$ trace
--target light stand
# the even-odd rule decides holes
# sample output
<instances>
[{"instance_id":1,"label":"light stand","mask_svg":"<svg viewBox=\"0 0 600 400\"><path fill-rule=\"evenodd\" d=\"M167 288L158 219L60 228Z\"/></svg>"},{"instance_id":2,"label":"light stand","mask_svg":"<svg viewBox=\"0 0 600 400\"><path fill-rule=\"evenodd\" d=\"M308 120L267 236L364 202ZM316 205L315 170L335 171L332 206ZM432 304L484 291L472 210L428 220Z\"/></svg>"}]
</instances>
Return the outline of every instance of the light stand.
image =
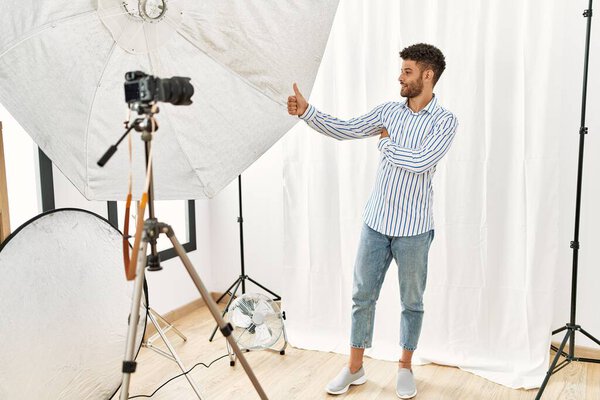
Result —
<instances>
[{"instance_id":1,"label":"light stand","mask_svg":"<svg viewBox=\"0 0 600 400\"><path fill-rule=\"evenodd\" d=\"M588 128L585 126L588 70L592 11L592 0L589 0L589 7L584 11L583 15L587 20L587 25L585 50L582 101L579 149L576 206L574 239L570 246L573 250L573 255L571 297L570 321L564 326L552 332L552 336L566 330L565 335L559 347L551 346L556 353L544 380L536 396L536 400L540 399L552 374L560 370L573 361L596 363L600 363L598 359L575 357L574 353L575 345L575 333L580 332L600 346L600 341L583 329L580 325L576 324L577 279L578 273L578 252L580 247L579 238L579 231L581 204L582 180L585 136L588 132ZM568 339L569 345L568 354L564 351ZM559 364L558 361L562 355L565 359Z\"/></svg>"},{"instance_id":2,"label":"light stand","mask_svg":"<svg viewBox=\"0 0 600 400\"><path fill-rule=\"evenodd\" d=\"M222 317L226 314L241 284L242 294L246 293L245 283L246 279L253 283L273 296L275 301L281 300L280 296L259 283L250 277L245 273L244 252L243 230L242 185L241 174L238 177L238 189L239 211L238 223L239 223L240 242L241 262L241 274L217 300L216 303L219 303L226 295L230 296L228 303L222 313ZM217 327L215 327L209 339L209 342L213 340L217 330Z\"/></svg>"},{"instance_id":3,"label":"light stand","mask_svg":"<svg viewBox=\"0 0 600 400\"><path fill-rule=\"evenodd\" d=\"M150 157L151 141L155 130L157 126L153 118L158 111L156 105L134 103L130 107L145 117L136 119L115 145L111 146L104 156L97 162L102 167L115 152L118 145L133 128L142 133L142 139L145 143L146 155L146 164L149 174L148 201L150 214L150 218L145 220L141 238L142 244L138 254L133 295L129 320L125 356L122 367L123 376L120 394L120 400L128 400L131 375L136 369L137 364L135 360L134 350L137 331L137 322L140 317L140 309L142 292L144 281L144 272L148 259L147 251L149 244L155 243L160 234L166 234L196 287L200 293L222 333L239 360L261 399L266 400L267 396L235 341L231 336L232 326L224 321L214 301L211 297L185 251L175 235L170 225L158 221L153 214L154 209L153 176Z\"/></svg>"}]
</instances>

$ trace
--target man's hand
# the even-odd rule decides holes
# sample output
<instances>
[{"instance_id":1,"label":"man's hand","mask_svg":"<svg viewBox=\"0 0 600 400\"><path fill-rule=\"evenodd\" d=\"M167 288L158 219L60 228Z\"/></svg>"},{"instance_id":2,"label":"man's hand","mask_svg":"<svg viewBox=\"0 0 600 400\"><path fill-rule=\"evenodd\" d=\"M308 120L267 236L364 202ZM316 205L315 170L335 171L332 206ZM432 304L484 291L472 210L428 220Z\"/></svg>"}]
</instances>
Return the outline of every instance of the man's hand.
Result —
<instances>
[{"instance_id":1,"label":"man's hand","mask_svg":"<svg viewBox=\"0 0 600 400\"><path fill-rule=\"evenodd\" d=\"M299 90L296 83L294 83L293 88L295 95L293 96L289 96L287 104L288 108L288 113L291 115L295 115L299 116L303 114L306 110L308 106L306 99L302 95Z\"/></svg>"},{"instance_id":2,"label":"man's hand","mask_svg":"<svg viewBox=\"0 0 600 400\"><path fill-rule=\"evenodd\" d=\"M389 135L388 131L384 128L383 128L381 133L380 136L380 140L384 138L389 137Z\"/></svg>"}]
</instances>

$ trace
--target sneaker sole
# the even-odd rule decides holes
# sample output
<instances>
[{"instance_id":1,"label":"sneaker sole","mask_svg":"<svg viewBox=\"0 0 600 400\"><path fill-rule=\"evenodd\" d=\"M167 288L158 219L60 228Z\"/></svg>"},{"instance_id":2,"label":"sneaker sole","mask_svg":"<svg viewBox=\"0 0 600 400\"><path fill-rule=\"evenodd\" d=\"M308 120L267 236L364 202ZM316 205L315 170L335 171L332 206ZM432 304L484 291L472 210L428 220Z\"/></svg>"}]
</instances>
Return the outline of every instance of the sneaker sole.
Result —
<instances>
[{"instance_id":1,"label":"sneaker sole","mask_svg":"<svg viewBox=\"0 0 600 400\"><path fill-rule=\"evenodd\" d=\"M417 391L415 389L415 392L413 394L409 395L401 395L396 392L397 396L401 399L410 399L416 396L417 395Z\"/></svg>"},{"instance_id":2,"label":"sneaker sole","mask_svg":"<svg viewBox=\"0 0 600 400\"><path fill-rule=\"evenodd\" d=\"M335 395L346 393L351 385L361 385L367 382L366 376L362 376L364 377L359 378L348 385L342 389L338 391L331 391L327 389L326 388L326 392L330 394Z\"/></svg>"}]
</instances>

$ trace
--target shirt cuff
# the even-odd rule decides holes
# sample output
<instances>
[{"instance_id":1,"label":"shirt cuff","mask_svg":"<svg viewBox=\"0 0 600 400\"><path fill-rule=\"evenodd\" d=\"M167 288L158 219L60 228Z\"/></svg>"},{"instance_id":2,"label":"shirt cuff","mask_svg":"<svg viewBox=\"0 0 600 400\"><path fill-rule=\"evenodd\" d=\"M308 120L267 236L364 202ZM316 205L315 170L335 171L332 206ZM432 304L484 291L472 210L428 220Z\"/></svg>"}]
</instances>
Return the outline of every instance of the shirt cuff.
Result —
<instances>
[{"instance_id":1,"label":"shirt cuff","mask_svg":"<svg viewBox=\"0 0 600 400\"><path fill-rule=\"evenodd\" d=\"M384 137L379 140L378 147L379 151L382 151L391 141L389 137Z\"/></svg>"},{"instance_id":2,"label":"shirt cuff","mask_svg":"<svg viewBox=\"0 0 600 400\"><path fill-rule=\"evenodd\" d=\"M303 114L298 116L298 117L306 122L310 121L315 114L316 112L316 108L310 104L308 104L308 106L304 113Z\"/></svg>"}]
</instances>

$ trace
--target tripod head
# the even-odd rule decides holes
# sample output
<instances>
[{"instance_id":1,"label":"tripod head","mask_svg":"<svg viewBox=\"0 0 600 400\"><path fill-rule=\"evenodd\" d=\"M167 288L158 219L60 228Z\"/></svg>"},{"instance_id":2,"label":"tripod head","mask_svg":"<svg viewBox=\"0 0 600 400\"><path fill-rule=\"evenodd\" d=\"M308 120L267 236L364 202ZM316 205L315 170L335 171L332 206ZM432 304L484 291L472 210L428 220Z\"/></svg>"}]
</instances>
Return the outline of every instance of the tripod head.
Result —
<instances>
[{"instance_id":1,"label":"tripod head","mask_svg":"<svg viewBox=\"0 0 600 400\"><path fill-rule=\"evenodd\" d=\"M151 134L159 129L158 124L154 116L160 112L157 103L150 103L137 102L129 104L130 110L137 112L138 115L143 116L134 120L132 124L135 130L142 133L142 137L143 141L152 140ZM126 125L127 128L128 121L127 120ZM150 136L146 139L145 136Z\"/></svg>"},{"instance_id":2,"label":"tripod head","mask_svg":"<svg viewBox=\"0 0 600 400\"><path fill-rule=\"evenodd\" d=\"M137 112L140 115L144 115L142 117L134 119L131 125L129 120L124 122L126 130L116 143L110 146L101 158L97 162L97 166L104 167L105 165L116 152L118 147L123 140L130 132L132 130L142 133L142 140L148 142L152 140L152 133L158 130L159 126L154 116L159 113L159 107L155 104L148 104L137 102L130 104L130 109ZM148 166L148 160L146 160L146 166Z\"/></svg>"}]
</instances>

